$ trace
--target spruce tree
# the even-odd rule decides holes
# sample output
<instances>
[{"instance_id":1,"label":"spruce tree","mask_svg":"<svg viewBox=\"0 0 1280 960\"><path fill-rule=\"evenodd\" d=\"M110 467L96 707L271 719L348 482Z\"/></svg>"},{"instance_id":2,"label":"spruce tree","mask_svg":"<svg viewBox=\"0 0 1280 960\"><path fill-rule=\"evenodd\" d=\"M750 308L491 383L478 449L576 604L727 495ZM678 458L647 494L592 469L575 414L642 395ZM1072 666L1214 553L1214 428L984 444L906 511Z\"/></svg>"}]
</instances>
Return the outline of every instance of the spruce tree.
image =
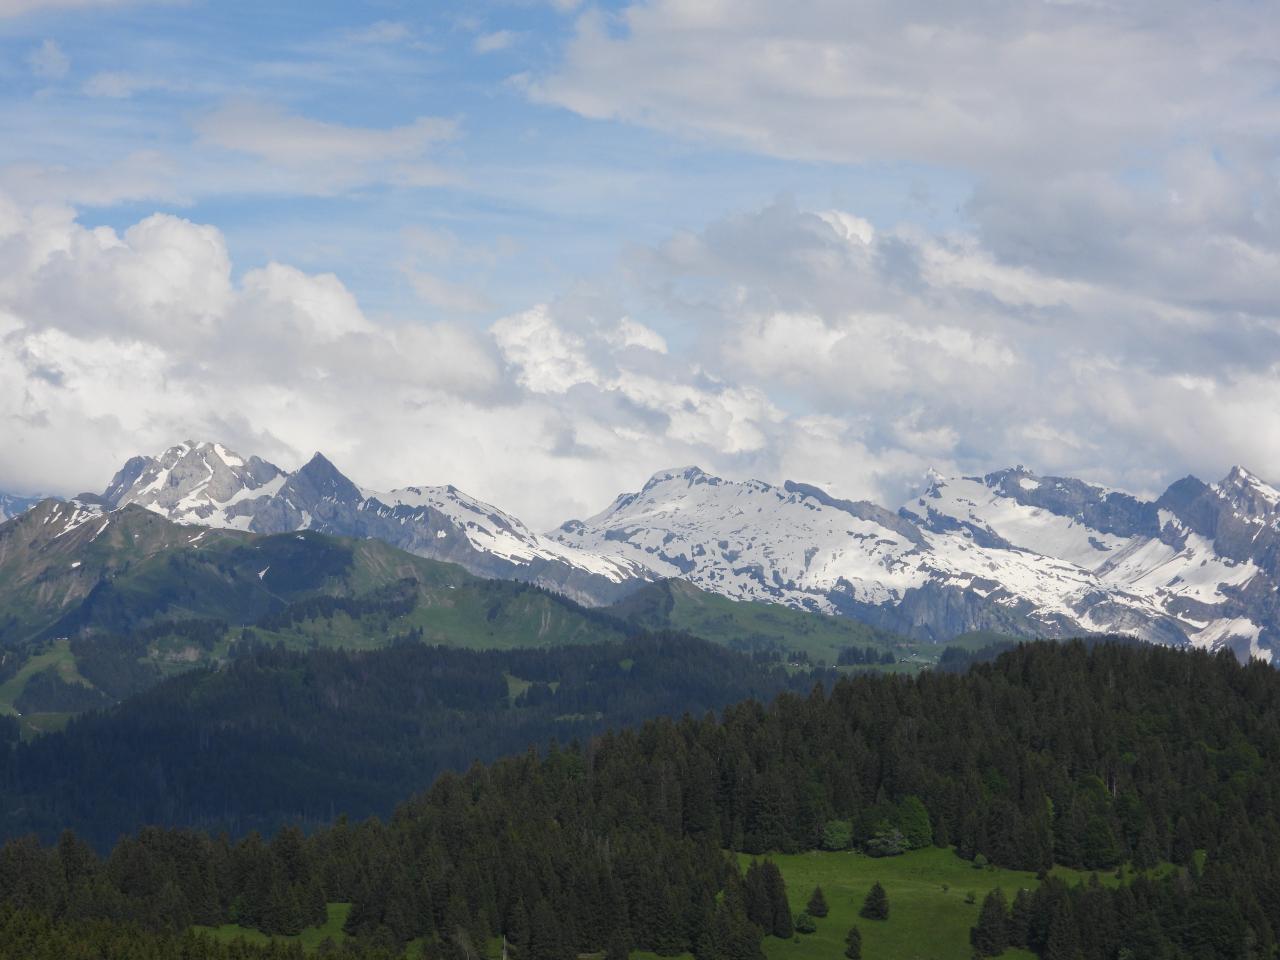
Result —
<instances>
[{"instance_id":1,"label":"spruce tree","mask_svg":"<svg viewBox=\"0 0 1280 960\"><path fill-rule=\"evenodd\" d=\"M1000 955L1009 945L1008 920L1007 904L1002 891L998 888L989 892L983 901L976 926L971 931L971 942L976 951L983 957L992 957Z\"/></svg>"},{"instance_id":2,"label":"spruce tree","mask_svg":"<svg viewBox=\"0 0 1280 960\"><path fill-rule=\"evenodd\" d=\"M789 939L794 933L793 920L786 894L785 881L779 868L771 861L765 861L761 869L765 889L767 893L772 915L772 922L767 931L782 939Z\"/></svg>"},{"instance_id":3,"label":"spruce tree","mask_svg":"<svg viewBox=\"0 0 1280 960\"><path fill-rule=\"evenodd\" d=\"M886 891L880 883L876 882L871 888L864 901L860 914L863 918L875 920L887 920L889 916L889 903Z\"/></svg>"},{"instance_id":4,"label":"spruce tree","mask_svg":"<svg viewBox=\"0 0 1280 960\"><path fill-rule=\"evenodd\" d=\"M1033 898L1030 892L1025 888L1019 890L1013 901L1010 918L1007 928L1008 932L1008 941L1011 946L1026 948L1028 944L1028 937L1032 919L1033 903Z\"/></svg>"},{"instance_id":5,"label":"spruce tree","mask_svg":"<svg viewBox=\"0 0 1280 960\"><path fill-rule=\"evenodd\" d=\"M850 960L861 960L862 956L862 937L859 929L856 925L851 928L846 936L846 948L843 955Z\"/></svg>"},{"instance_id":6,"label":"spruce tree","mask_svg":"<svg viewBox=\"0 0 1280 960\"><path fill-rule=\"evenodd\" d=\"M806 912L810 915L817 918L823 918L827 916L829 911L828 905L820 885L815 887L806 905Z\"/></svg>"},{"instance_id":7,"label":"spruce tree","mask_svg":"<svg viewBox=\"0 0 1280 960\"><path fill-rule=\"evenodd\" d=\"M1043 956L1044 960L1077 960L1080 950L1075 922L1068 900L1063 899L1056 908L1049 927L1047 942Z\"/></svg>"}]
</instances>

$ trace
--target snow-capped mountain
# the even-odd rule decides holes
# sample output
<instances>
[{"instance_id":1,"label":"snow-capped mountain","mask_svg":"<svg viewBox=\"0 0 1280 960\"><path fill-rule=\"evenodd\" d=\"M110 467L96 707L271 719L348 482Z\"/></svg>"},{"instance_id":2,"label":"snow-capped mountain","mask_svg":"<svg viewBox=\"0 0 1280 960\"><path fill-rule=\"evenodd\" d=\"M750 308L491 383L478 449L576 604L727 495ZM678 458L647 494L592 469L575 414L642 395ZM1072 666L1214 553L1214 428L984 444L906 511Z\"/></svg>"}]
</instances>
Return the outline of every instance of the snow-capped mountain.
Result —
<instances>
[{"instance_id":1,"label":"snow-capped mountain","mask_svg":"<svg viewBox=\"0 0 1280 960\"><path fill-rule=\"evenodd\" d=\"M1185 477L1152 502L1070 478L1039 477L1020 467L977 477L933 478L924 491L895 511L864 501L839 500L808 484L727 481L693 467L658 472L637 492L620 496L604 512L541 536L510 515L451 486L407 487L385 492L361 489L319 453L294 473L256 457L243 458L218 443L185 443L126 463L100 498L83 498L68 505L67 522L82 522L134 503L178 522L267 533L309 529L343 536L377 538L415 554L458 563L477 575L534 582L594 606L615 602L645 581L675 576L734 599L776 602L817 612L849 616L920 637L944 640L968 630L990 629L1023 635L1063 636L1088 632L1124 632L1166 643L1221 647L1268 657L1280 642L1280 491L1238 467L1216 485Z\"/></svg>"},{"instance_id":2,"label":"snow-capped mountain","mask_svg":"<svg viewBox=\"0 0 1280 960\"><path fill-rule=\"evenodd\" d=\"M1280 493L1238 468L1213 487L1187 477L1153 503L1068 478L1038 477L1020 468L977 477L933 480L928 489L894 514L874 504L833 499L817 488L797 483L728 482L693 467L656 473L638 493L624 495L591 520L567 522L550 536L584 551L642 564L658 576L678 576L733 598L770 600L823 612L848 614L897 630L942 639L967 630L986 628L1055 636L1088 632L1125 632L1168 643L1191 643L1268 655L1280 633L1276 588L1280 549Z\"/></svg>"},{"instance_id":3,"label":"snow-capped mountain","mask_svg":"<svg viewBox=\"0 0 1280 960\"><path fill-rule=\"evenodd\" d=\"M177 522L268 533L307 529L343 536L378 538L414 554L457 563L480 576L531 581L591 604L608 603L622 595L631 584L650 578L645 570L623 560L610 560L574 550L529 530L521 521L450 486L406 488L385 492L360 489L320 453L292 474L258 457L244 458L215 442L187 442L170 448L157 457L134 457L117 474L101 498L107 510L135 503Z\"/></svg>"}]
</instances>

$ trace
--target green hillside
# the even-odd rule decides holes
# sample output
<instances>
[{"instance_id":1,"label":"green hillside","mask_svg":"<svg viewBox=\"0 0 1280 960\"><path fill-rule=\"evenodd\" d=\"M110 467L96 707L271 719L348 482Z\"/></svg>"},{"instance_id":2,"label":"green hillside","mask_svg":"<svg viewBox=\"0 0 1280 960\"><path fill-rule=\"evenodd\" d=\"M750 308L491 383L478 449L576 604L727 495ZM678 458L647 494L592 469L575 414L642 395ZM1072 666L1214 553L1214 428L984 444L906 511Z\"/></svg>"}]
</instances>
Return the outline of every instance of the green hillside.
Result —
<instances>
[{"instance_id":1,"label":"green hillside","mask_svg":"<svg viewBox=\"0 0 1280 960\"><path fill-rule=\"evenodd\" d=\"M648 629L671 629L686 632L747 652L803 653L812 661L836 665L841 649L872 647L895 652L895 659L935 658L941 649L849 618L810 613L777 604L734 600L708 592L684 580L670 579L646 585L607 609L620 619Z\"/></svg>"},{"instance_id":2,"label":"green hillside","mask_svg":"<svg viewBox=\"0 0 1280 960\"><path fill-rule=\"evenodd\" d=\"M523 583L481 580L455 565L413 556L379 541L337 538L308 531L270 535L180 526L144 509L132 507L93 518L73 505L47 501L0 528L0 714L20 715L26 734L54 729L72 714L121 699L171 674L226 660L237 645L281 644L294 650L327 647L373 649L408 640L477 649L533 647L623 639L624 628L561 597Z\"/></svg>"}]
</instances>

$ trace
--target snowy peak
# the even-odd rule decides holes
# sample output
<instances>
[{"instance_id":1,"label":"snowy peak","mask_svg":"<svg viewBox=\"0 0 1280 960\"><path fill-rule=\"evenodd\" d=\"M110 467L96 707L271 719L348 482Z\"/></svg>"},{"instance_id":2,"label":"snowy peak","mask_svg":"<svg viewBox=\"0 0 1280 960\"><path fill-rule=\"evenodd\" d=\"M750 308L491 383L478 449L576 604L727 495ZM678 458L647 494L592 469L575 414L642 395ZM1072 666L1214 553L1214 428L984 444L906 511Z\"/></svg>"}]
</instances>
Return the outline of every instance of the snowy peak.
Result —
<instances>
[{"instance_id":1,"label":"snowy peak","mask_svg":"<svg viewBox=\"0 0 1280 960\"><path fill-rule=\"evenodd\" d=\"M1275 589L1264 558L1279 555L1229 541L1222 515L1225 498L1199 481L1180 483L1156 503L1070 477L1040 476L1020 466L975 477L931 476L927 488L894 513L869 502L840 499L815 486L790 480L779 487L756 480L729 481L693 467L659 471L637 492L622 495L598 516L566 523L550 535L570 548L638 564L660 577L678 577L736 599L767 600L830 613L848 613L883 626L941 640L972 628L1055 636L1092 632L1126 632L1165 642L1221 646L1256 653L1280 639L1280 623L1251 600ZM1237 476L1234 488L1250 510L1271 509L1271 487Z\"/></svg>"},{"instance_id":2,"label":"snowy peak","mask_svg":"<svg viewBox=\"0 0 1280 960\"><path fill-rule=\"evenodd\" d=\"M871 505L836 500L814 487L792 483L781 488L756 480L728 481L693 467L658 472L638 492L621 496L603 513L584 521L569 521L550 535L567 546L642 566L658 577L684 577L698 585L737 599L768 599L831 613L837 607L829 594L842 590L848 598L883 603L901 595L906 586L899 557L918 548L920 533L893 514Z\"/></svg>"},{"instance_id":3,"label":"snowy peak","mask_svg":"<svg viewBox=\"0 0 1280 960\"><path fill-rule=\"evenodd\" d=\"M981 546L1021 549L1065 559L1092 569L1104 559L1096 554L1109 552L1119 542L1134 536L1157 536L1160 530L1157 506L1124 494L1068 477L1039 476L1020 466L977 477L943 478L935 474L925 492L902 507L899 513L920 523L926 529L940 533L963 531Z\"/></svg>"},{"instance_id":4,"label":"snowy peak","mask_svg":"<svg viewBox=\"0 0 1280 960\"><path fill-rule=\"evenodd\" d=\"M1236 514L1243 520L1263 524L1280 515L1280 491L1265 482L1241 466L1235 466L1214 488L1219 496L1228 503Z\"/></svg>"},{"instance_id":5,"label":"snowy peak","mask_svg":"<svg viewBox=\"0 0 1280 960\"><path fill-rule=\"evenodd\" d=\"M186 441L152 457L134 457L117 473L102 500L110 510L136 504L178 523L272 533L309 529L340 536L380 539L414 554L457 563L482 576L529 580L589 603L611 602L627 584L648 577L644 571L626 563L579 553L534 533L515 518L452 487L409 487L387 493L362 490L319 451L296 472L288 473L257 457L244 458L218 443Z\"/></svg>"},{"instance_id":6,"label":"snowy peak","mask_svg":"<svg viewBox=\"0 0 1280 960\"><path fill-rule=\"evenodd\" d=\"M133 457L116 475L102 497L103 503L112 510L134 503L181 523L206 523L221 511L241 501L273 494L284 476L279 468L257 457L246 460L218 443L188 441L169 448L157 457Z\"/></svg>"},{"instance_id":7,"label":"snowy peak","mask_svg":"<svg viewBox=\"0 0 1280 960\"><path fill-rule=\"evenodd\" d=\"M976 628L1043 637L1121 631L1168 643L1188 643L1268 656L1280 643L1280 490L1239 466L1211 486L1191 476L1177 481L1154 503L1072 477L1040 476L1020 465L981 476L931 476L924 490L894 511L864 500L843 499L809 483L724 479L692 465L655 472L637 491L621 494L603 512L541 536L511 515L450 485L401 487L385 492L362 489L320 452L293 474L256 457L244 458L219 443L187 441L152 457L134 457L119 470L103 497L37 504L43 537L115 523L111 511L123 508L188 524L271 533L310 529L339 536L380 539L411 553L459 564L479 576L529 581L589 604L610 604L650 579L679 578L733 599L770 601L819 612L852 615L876 625L940 641Z\"/></svg>"}]
</instances>

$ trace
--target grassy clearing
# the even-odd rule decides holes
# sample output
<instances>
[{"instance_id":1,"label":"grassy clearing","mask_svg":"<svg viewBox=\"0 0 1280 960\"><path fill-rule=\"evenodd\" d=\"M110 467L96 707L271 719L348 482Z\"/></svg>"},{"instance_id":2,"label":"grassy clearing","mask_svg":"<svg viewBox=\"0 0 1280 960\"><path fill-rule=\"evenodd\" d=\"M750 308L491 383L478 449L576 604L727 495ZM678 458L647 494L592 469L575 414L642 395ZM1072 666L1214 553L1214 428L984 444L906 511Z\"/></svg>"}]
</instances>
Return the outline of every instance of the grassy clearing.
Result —
<instances>
[{"instance_id":1,"label":"grassy clearing","mask_svg":"<svg viewBox=\"0 0 1280 960\"><path fill-rule=\"evenodd\" d=\"M75 657L71 650L67 639L59 639L46 652L30 657L16 673L0 686L0 712L9 715L16 715L17 711L14 705L23 692L30 678L36 674L53 667L64 681L89 686L89 682L81 676L77 669Z\"/></svg>"},{"instance_id":2,"label":"grassy clearing","mask_svg":"<svg viewBox=\"0 0 1280 960\"><path fill-rule=\"evenodd\" d=\"M1035 888L1038 884L1033 873L999 869L977 869L950 850L928 848L897 857L874 859L855 852L818 852L770 857L783 872L793 912L802 912L815 886L821 885L830 909L828 917L816 920L817 933L785 941L769 937L763 943L768 960L837 960L843 955L845 934L855 923L863 933L863 955L870 960L969 960L973 954L968 940L970 928L975 924L982 899L992 888L1001 887L1010 901L1019 888ZM890 904L890 919L881 922L862 919L857 915L871 886L878 881L886 888ZM1059 868L1054 873L1070 884L1086 879L1088 874ZM1033 960L1033 953L1011 949L1003 955L1010 960ZM1110 885L1120 882L1110 873L1099 878ZM744 867L752 858L744 855L740 857ZM965 902L971 891L974 903Z\"/></svg>"},{"instance_id":3,"label":"grassy clearing","mask_svg":"<svg viewBox=\"0 0 1280 960\"><path fill-rule=\"evenodd\" d=\"M287 943L298 942L308 952L314 952L327 938L339 944L348 937L343 928L351 909L351 903L328 903L328 916L325 924L305 929L297 936L270 936L259 931L234 924L225 924L217 927L199 926L194 928L196 932L206 934L219 941L230 942L240 939L250 943L261 944L274 940Z\"/></svg>"}]
</instances>

